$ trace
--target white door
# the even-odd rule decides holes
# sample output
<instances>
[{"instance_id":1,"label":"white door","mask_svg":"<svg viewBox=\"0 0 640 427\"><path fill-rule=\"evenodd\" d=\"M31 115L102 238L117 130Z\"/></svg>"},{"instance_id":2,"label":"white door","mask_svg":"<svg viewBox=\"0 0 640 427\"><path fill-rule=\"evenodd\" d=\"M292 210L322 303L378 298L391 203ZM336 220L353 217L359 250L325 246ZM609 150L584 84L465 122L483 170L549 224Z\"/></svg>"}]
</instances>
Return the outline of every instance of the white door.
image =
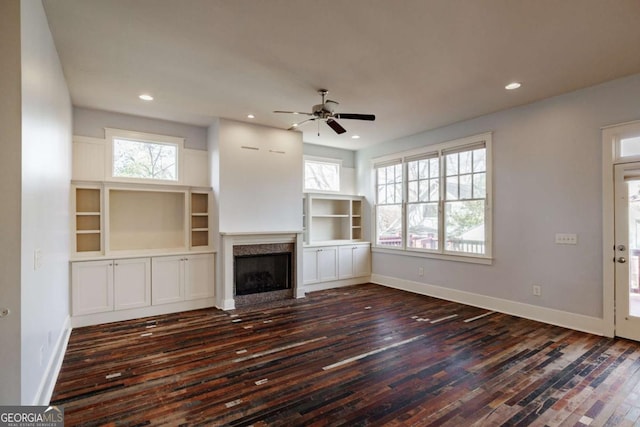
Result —
<instances>
[{"instance_id":1,"label":"white door","mask_svg":"<svg viewBox=\"0 0 640 427\"><path fill-rule=\"evenodd\" d=\"M318 280L318 264L317 260L318 256L318 250L314 248L310 249L304 249L303 254L303 284L307 284L316 283Z\"/></svg>"},{"instance_id":2,"label":"white door","mask_svg":"<svg viewBox=\"0 0 640 427\"><path fill-rule=\"evenodd\" d=\"M353 268L354 276L358 277L362 276L366 276L370 275L371 270L370 265L370 248L368 244L364 245L358 245L354 246L353 255Z\"/></svg>"},{"instance_id":3,"label":"white door","mask_svg":"<svg viewBox=\"0 0 640 427\"><path fill-rule=\"evenodd\" d=\"M339 279L345 279L350 278L354 276L354 254L355 246L339 246L338 269L338 275Z\"/></svg>"},{"instance_id":4,"label":"white door","mask_svg":"<svg viewBox=\"0 0 640 427\"><path fill-rule=\"evenodd\" d=\"M113 310L113 261L109 260L99 261L72 262L72 315L81 315L111 311Z\"/></svg>"},{"instance_id":5,"label":"white door","mask_svg":"<svg viewBox=\"0 0 640 427\"><path fill-rule=\"evenodd\" d=\"M184 257L185 283L185 299L189 300L210 297L214 296L214 256L211 254L201 254L197 255L192 255Z\"/></svg>"},{"instance_id":6,"label":"white door","mask_svg":"<svg viewBox=\"0 0 640 427\"><path fill-rule=\"evenodd\" d=\"M184 256L168 256L166 257L153 257L152 262L152 305L160 304L178 302L184 300Z\"/></svg>"},{"instance_id":7,"label":"white door","mask_svg":"<svg viewBox=\"0 0 640 427\"><path fill-rule=\"evenodd\" d=\"M120 259L114 261L114 310L144 307L151 305L151 265L150 258L135 258L133 259Z\"/></svg>"},{"instance_id":8,"label":"white door","mask_svg":"<svg viewBox=\"0 0 640 427\"><path fill-rule=\"evenodd\" d=\"M319 249L318 250L318 277L320 282L326 281L337 280L338 278L337 264L338 258L338 247L324 247Z\"/></svg>"},{"instance_id":9,"label":"white door","mask_svg":"<svg viewBox=\"0 0 640 427\"><path fill-rule=\"evenodd\" d=\"M615 164L615 256L613 260L615 264L615 335L640 341L640 246L640 163Z\"/></svg>"}]
</instances>

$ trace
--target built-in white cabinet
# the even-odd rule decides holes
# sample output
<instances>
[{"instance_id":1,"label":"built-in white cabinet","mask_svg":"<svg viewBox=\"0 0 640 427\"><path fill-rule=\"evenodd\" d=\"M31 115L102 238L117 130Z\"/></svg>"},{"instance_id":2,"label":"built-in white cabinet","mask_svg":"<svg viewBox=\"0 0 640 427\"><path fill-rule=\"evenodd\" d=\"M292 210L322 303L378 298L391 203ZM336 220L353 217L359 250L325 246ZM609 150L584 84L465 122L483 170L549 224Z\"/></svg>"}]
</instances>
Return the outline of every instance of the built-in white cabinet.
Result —
<instances>
[{"instance_id":1,"label":"built-in white cabinet","mask_svg":"<svg viewBox=\"0 0 640 427\"><path fill-rule=\"evenodd\" d=\"M346 279L356 277L366 276L370 274L370 249L369 244L356 244L350 245L340 246L338 250L338 279Z\"/></svg>"},{"instance_id":2,"label":"built-in white cabinet","mask_svg":"<svg viewBox=\"0 0 640 427\"><path fill-rule=\"evenodd\" d=\"M72 312L73 316L144 307L151 305L151 263L150 258L134 258L128 259L72 262Z\"/></svg>"},{"instance_id":3,"label":"built-in white cabinet","mask_svg":"<svg viewBox=\"0 0 640 427\"><path fill-rule=\"evenodd\" d=\"M324 247L305 248L303 258L303 283L308 284L326 281L338 280L338 246L328 246Z\"/></svg>"},{"instance_id":4,"label":"built-in white cabinet","mask_svg":"<svg viewBox=\"0 0 640 427\"><path fill-rule=\"evenodd\" d=\"M152 262L153 289L152 296L152 304L157 305L210 297L214 297L214 254L199 254L197 255L171 256L153 257Z\"/></svg>"}]
</instances>

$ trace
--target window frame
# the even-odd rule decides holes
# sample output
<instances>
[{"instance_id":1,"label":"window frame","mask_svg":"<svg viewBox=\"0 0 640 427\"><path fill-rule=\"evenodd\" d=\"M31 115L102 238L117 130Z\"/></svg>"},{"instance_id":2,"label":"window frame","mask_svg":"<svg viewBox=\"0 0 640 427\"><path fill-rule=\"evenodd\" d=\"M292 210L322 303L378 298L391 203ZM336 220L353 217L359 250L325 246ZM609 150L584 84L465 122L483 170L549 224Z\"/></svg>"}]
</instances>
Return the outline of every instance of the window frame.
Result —
<instances>
[{"instance_id":1,"label":"window frame","mask_svg":"<svg viewBox=\"0 0 640 427\"><path fill-rule=\"evenodd\" d=\"M376 252L399 254L429 258L484 264L491 264L493 259L492 237L493 211L492 181L493 177L492 154L492 132L484 133L419 148L372 159L371 163L372 191L374 198L372 205L372 250ZM485 254L479 254L446 250L444 242L445 230L444 230L446 194L446 184L445 155L457 151L463 151L467 148L479 147L483 143L485 150L485 219L484 223L485 233ZM408 238L408 214L409 206L421 202L409 202L409 162L431 157L436 153L439 160L439 198L437 202L438 206L438 249L410 248ZM400 162L403 168L402 197L402 245L398 247L379 245L377 233L377 210L378 206L377 179L377 168L389 166L395 162Z\"/></svg>"},{"instance_id":2,"label":"window frame","mask_svg":"<svg viewBox=\"0 0 640 427\"><path fill-rule=\"evenodd\" d=\"M336 194L341 192L342 187L343 163L343 159L333 158L329 158L312 156L308 156L304 155L303 158L303 192L315 193ZM338 185L338 190L324 190L308 188L306 186L306 166L307 162L315 163L334 164L338 166L338 175L337 179Z\"/></svg>"},{"instance_id":3,"label":"window frame","mask_svg":"<svg viewBox=\"0 0 640 427\"><path fill-rule=\"evenodd\" d=\"M106 141L105 148L105 177L107 181L168 185L183 185L184 139L185 138L119 129L111 128L105 128L105 137ZM114 176L114 160L113 156L115 140L129 140L138 142L176 146L176 180Z\"/></svg>"}]
</instances>

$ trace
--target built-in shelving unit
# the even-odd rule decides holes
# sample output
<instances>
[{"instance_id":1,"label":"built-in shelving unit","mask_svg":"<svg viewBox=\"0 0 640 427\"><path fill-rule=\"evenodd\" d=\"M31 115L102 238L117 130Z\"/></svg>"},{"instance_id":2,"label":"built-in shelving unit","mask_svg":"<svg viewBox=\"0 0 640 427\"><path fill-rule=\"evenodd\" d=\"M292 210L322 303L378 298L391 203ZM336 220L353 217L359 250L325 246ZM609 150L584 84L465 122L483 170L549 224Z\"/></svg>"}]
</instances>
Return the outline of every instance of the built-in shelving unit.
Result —
<instances>
[{"instance_id":1,"label":"built-in shelving unit","mask_svg":"<svg viewBox=\"0 0 640 427\"><path fill-rule=\"evenodd\" d=\"M192 192L191 195L191 247L204 247L209 246L209 194L207 193Z\"/></svg>"},{"instance_id":2,"label":"built-in shelving unit","mask_svg":"<svg viewBox=\"0 0 640 427\"><path fill-rule=\"evenodd\" d=\"M101 188L75 188L75 251L81 253L100 253L102 246L102 222L101 218L102 206Z\"/></svg>"},{"instance_id":3,"label":"built-in shelving unit","mask_svg":"<svg viewBox=\"0 0 640 427\"><path fill-rule=\"evenodd\" d=\"M305 242L309 244L338 241L358 241L362 239L362 196L332 195L308 193L306 197L306 227Z\"/></svg>"},{"instance_id":4,"label":"built-in shelving unit","mask_svg":"<svg viewBox=\"0 0 640 427\"><path fill-rule=\"evenodd\" d=\"M211 194L209 189L177 186L166 186L134 185L82 182L74 182L74 204L72 210L74 214L74 249L72 259L97 259L101 257L142 256L208 251L212 249L210 234Z\"/></svg>"}]
</instances>

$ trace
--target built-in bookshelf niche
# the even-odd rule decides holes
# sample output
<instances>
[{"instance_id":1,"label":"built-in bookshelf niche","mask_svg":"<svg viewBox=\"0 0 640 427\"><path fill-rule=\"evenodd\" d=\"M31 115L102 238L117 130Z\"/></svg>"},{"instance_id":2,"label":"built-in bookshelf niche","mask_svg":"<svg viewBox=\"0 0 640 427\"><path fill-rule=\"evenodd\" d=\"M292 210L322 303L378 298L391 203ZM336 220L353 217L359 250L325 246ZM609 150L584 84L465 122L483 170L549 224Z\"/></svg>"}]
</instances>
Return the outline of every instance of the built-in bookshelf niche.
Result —
<instances>
[{"instance_id":1,"label":"built-in bookshelf niche","mask_svg":"<svg viewBox=\"0 0 640 427\"><path fill-rule=\"evenodd\" d=\"M76 252L86 253L97 252L101 252L102 234L101 207L101 188L75 188L75 240Z\"/></svg>"},{"instance_id":2,"label":"built-in bookshelf niche","mask_svg":"<svg viewBox=\"0 0 640 427\"><path fill-rule=\"evenodd\" d=\"M109 221L108 247L110 251L125 251L171 249L185 249L185 215L186 193L182 191L159 191L147 190L115 189L108 189Z\"/></svg>"},{"instance_id":3,"label":"built-in bookshelf niche","mask_svg":"<svg viewBox=\"0 0 640 427\"><path fill-rule=\"evenodd\" d=\"M307 193L306 230L306 244L325 242L362 240L362 197L358 196L315 194L316 193Z\"/></svg>"},{"instance_id":4,"label":"built-in bookshelf niche","mask_svg":"<svg viewBox=\"0 0 640 427\"><path fill-rule=\"evenodd\" d=\"M205 247L209 245L209 194L207 193L192 192L190 201L191 205L191 227L190 231L191 237L191 247Z\"/></svg>"}]
</instances>

